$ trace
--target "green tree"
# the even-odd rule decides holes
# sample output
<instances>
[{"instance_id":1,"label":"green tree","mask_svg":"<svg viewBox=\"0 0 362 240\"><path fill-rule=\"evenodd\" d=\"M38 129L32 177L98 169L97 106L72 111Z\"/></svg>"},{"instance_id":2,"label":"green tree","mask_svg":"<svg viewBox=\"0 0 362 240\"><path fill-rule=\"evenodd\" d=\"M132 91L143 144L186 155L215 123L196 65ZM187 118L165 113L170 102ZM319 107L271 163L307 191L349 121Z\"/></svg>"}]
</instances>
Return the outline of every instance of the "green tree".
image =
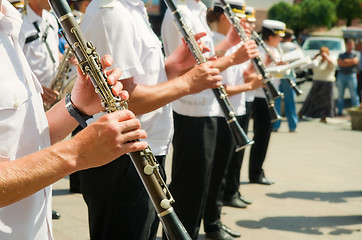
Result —
<instances>
[{"instance_id":1,"label":"green tree","mask_svg":"<svg viewBox=\"0 0 362 240\"><path fill-rule=\"evenodd\" d=\"M316 27L326 27L330 28L335 23L336 19L336 6L333 1L327 0L318 0L320 1L312 0L305 0L299 4L300 10L300 18L299 25L301 29L312 29ZM342 2L346 0L340 1Z\"/></svg>"},{"instance_id":2,"label":"green tree","mask_svg":"<svg viewBox=\"0 0 362 240\"><path fill-rule=\"evenodd\" d=\"M291 5L288 3L284 2L280 2L275 4L269 9L268 14L268 19L278 20L284 22L287 26L287 28L291 28L292 29L297 33L299 32L299 28L298 23L299 22L300 10L299 5Z\"/></svg>"},{"instance_id":3,"label":"green tree","mask_svg":"<svg viewBox=\"0 0 362 240\"><path fill-rule=\"evenodd\" d=\"M346 20L347 26L350 26L353 19L358 18L362 19L362 0L341 0L337 5L337 16L341 19L342 19Z\"/></svg>"}]
</instances>

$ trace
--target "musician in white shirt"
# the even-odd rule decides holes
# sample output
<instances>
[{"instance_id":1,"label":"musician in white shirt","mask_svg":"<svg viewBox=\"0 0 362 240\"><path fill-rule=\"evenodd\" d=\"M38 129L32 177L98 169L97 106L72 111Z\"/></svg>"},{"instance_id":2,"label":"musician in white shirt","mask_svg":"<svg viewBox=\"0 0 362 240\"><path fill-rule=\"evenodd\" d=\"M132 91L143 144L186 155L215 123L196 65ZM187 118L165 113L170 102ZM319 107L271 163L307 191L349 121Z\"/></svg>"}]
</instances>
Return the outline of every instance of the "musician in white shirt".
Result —
<instances>
[{"instance_id":1,"label":"musician in white shirt","mask_svg":"<svg viewBox=\"0 0 362 240\"><path fill-rule=\"evenodd\" d=\"M47 186L77 170L103 165L120 155L128 152L144 149L148 144L144 142L137 142L129 143L129 141L146 137L146 133L139 129L140 125L134 114L126 110L107 115L95 124L89 126L80 134L71 140L61 142L79 123L67 112L64 99L57 104L45 114L40 94L42 90L40 83L31 71L26 59L18 42L18 37L22 21L19 12L7 1L0 0L0 61L0 127L1 131L0 144L0 240L7 240L19 239L28 240L36 240L53 239L52 232L51 205L51 188ZM72 93L71 101L75 108L80 112L91 115L102 110L99 97L94 91L94 87L83 75L79 75ZM108 83L114 85L114 92L125 100L129 97L127 92L121 91L122 86L117 80L121 75L119 69L107 70L108 78ZM102 59L103 67L111 66L113 60L109 56Z\"/></svg>"}]
</instances>

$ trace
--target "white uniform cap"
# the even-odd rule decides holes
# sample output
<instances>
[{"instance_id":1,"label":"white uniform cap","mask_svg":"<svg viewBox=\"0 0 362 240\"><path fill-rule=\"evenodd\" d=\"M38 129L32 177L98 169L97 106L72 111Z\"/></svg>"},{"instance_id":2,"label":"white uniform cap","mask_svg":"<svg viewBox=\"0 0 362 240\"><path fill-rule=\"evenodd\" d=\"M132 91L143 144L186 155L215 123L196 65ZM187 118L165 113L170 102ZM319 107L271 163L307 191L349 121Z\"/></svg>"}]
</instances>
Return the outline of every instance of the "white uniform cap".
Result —
<instances>
[{"instance_id":1,"label":"white uniform cap","mask_svg":"<svg viewBox=\"0 0 362 240\"><path fill-rule=\"evenodd\" d=\"M246 4L244 0L225 0L225 2L229 4L234 13L235 13L237 17L241 18L245 18L245 8ZM215 0L215 2L214 6L223 8L219 0Z\"/></svg>"},{"instance_id":2,"label":"white uniform cap","mask_svg":"<svg viewBox=\"0 0 362 240\"><path fill-rule=\"evenodd\" d=\"M18 0L9 0L9 1L14 7L18 8L22 8L24 5L24 1Z\"/></svg>"},{"instance_id":3,"label":"white uniform cap","mask_svg":"<svg viewBox=\"0 0 362 240\"><path fill-rule=\"evenodd\" d=\"M255 16L256 12L255 14L255 9L251 6L247 6L245 7L245 11L246 19L250 22L255 22L256 20Z\"/></svg>"},{"instance_id":4,"label":"white uniform cap","mask_svg":"<svg viewBox=\"0 0 362 240\"><path fill-rule=\"evenodd\" d=\"M262 26L270 30L275 34L280 35L278 36L284 37L285 35L286 24L280 21L275 20L271 20L267 19L265 21L264 19Z\"/></svg>"}]
</instances>

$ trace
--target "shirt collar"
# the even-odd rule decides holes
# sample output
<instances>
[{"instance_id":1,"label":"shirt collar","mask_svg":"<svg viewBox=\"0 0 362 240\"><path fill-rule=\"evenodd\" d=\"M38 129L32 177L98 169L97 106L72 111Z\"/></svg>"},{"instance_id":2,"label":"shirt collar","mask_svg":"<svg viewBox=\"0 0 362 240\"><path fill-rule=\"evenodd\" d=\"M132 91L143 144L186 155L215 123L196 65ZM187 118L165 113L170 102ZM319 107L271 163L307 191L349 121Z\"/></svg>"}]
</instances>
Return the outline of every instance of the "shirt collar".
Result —
<instances>
[{"instance_id":1,"label":"shirt collar","mask_svg":"<svg viewBox=\"0 0 362 240\"><path fill-rule=\"evenodd\" d=\"M4 14L0 12L0 29L5 32L9 36L18 38L20 30L22 23L21 14L7 1L2 1L2 7L4 8L5 16Z\"/></svg>"}]
</instances>

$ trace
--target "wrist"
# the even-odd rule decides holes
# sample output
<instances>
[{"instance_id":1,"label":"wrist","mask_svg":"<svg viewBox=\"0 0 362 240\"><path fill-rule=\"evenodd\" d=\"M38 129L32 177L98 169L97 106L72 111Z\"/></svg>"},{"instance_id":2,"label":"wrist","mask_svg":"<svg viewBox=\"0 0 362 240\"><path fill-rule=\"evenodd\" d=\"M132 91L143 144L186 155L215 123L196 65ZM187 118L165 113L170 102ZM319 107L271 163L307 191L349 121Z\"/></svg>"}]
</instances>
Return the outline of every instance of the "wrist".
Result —
<instances>
[{"instance_id":1,"label":"wrist","mask_svg":"<svg viewBox=\"0 0 362 240\"><path fill-rule=\"evenodd\" d=\"M86 121L89 119L93 117L93 116L82 113L73 103L71 99L71 94L69 93L65 98L65 105L68 112L79 124L82 128L85 128L87 125Z\"/></svg>"}]
</instances>

